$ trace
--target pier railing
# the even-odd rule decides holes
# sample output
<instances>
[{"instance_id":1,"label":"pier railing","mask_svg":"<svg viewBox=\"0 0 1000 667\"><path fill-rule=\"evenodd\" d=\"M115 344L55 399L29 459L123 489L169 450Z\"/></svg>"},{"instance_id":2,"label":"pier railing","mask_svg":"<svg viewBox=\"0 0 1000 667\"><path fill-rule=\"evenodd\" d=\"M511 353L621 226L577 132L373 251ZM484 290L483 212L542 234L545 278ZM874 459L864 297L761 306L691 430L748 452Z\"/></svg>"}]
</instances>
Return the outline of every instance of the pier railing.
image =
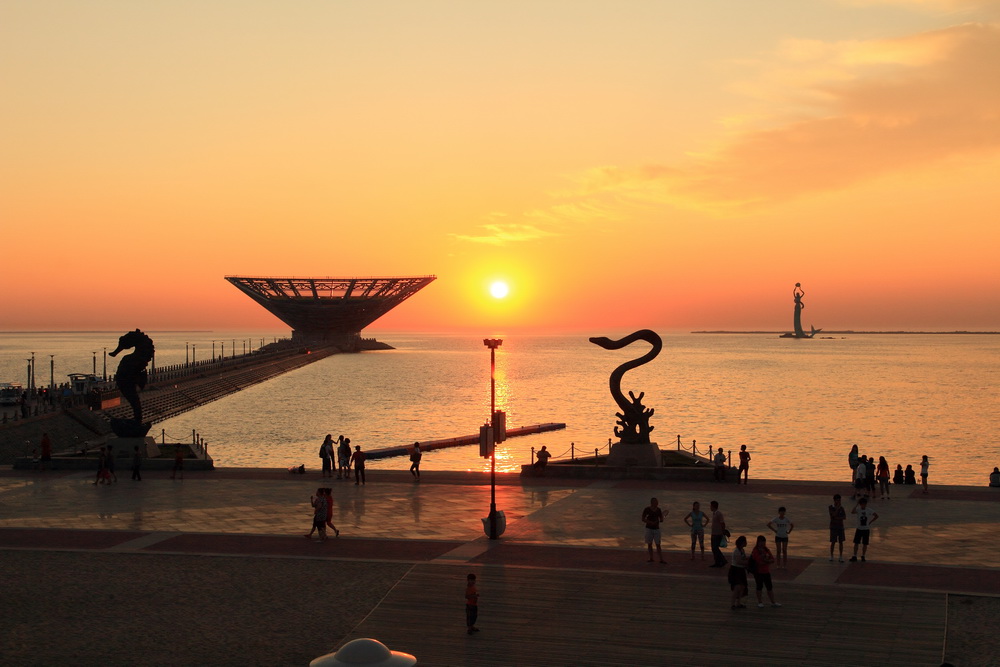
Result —
<instances>
[{"instance_id":1,"label":"pier railing","mask_svg":"<svg viewBox=\"0 0 1000 667\"><path fill-rule=\"evenodd\" d=\"M599 465L602 452L609 453L612 443L609 438L608 444L592 449L586 446L578 446L571 442L569 448L557 456L553 455L549 458L549 463L559 463L574 462L580 459L585 459L588 463L593 459L595 465ZM697 460L708 463L714 463L714 450L712 446L700 449L697 444L697 440L691 440L691 446L684 445L680 435L677 435L676 446L677 450L686 454ZM532 446L531 451L530 465L534 465L536 461L536 448ZM727 450L727 466L732 466L732 450Z\"/></svg>"}]
</instances>

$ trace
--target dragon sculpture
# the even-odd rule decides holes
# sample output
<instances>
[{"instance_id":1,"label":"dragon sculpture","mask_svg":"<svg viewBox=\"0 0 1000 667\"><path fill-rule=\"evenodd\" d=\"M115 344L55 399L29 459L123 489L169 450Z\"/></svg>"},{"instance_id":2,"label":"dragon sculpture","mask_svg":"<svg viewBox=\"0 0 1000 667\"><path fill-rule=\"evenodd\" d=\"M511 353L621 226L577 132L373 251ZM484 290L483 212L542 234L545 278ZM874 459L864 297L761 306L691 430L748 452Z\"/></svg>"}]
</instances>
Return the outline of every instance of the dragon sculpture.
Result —
<instances>
[{"instance_id":1,"label":"dragon sculpture","mask_svg":"<svg viewBox=\"0 0 1000 667\"><path fill-rule=\"evenodd\" d=\"M613 433L622 443L641 444L650 443L650 434L654 427L649 425L649 419L654 413L653 409L645 407L642 403L644 392L640 392L638 396L630 391L628 400L623 394L621 388L621 380L627 371L647 363L654 359L662 349L662 341L659 335L645 328L618 340L612 340L606 337L591 337L589 341L605 349L612 350L621 349L634 342L641 340L651 343L652 349L643 355L620 365L612 372L609 382L611 394L621 409L616 415L619 419Z\"/></svg>"},{"instance_id":2,"label":"dragon sculpture","mask_svg":"<svg viewBox=\"0 0 1000 667\"><path fill-rule=\"evenodd\" d=\"M122 396L132 407L133 419L111 419L112 430L120 437L144 437L151 426L142 422L142 409L138 392L145 387L148 377L146 367L152 359L155 350L152 339L138 329L120 336L117 348L109 354L114 357L124 350L134 348L135 351L123 357L119 364L115 377L115 382Z\"/></svg>"}]
</instances>

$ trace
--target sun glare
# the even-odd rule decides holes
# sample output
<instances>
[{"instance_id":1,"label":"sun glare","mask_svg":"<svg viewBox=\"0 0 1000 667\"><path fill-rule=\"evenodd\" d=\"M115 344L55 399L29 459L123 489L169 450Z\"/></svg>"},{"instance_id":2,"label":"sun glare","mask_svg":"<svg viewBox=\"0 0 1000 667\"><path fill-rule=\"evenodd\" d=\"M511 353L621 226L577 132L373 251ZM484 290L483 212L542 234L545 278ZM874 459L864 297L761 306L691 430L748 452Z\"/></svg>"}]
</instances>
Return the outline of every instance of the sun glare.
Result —
<instances>
[{"instance_id":1,"label":"sun glare","mask_svg":"<svg viewBox=\"0 0 1000 667\"><path fill-rule=\"evenodd\" d=\"M494 298L501 299L506 297L509 292L509 288L506 282L498 281L491 284L490 289L490 293Z\"/></svg>"}]
</instances>

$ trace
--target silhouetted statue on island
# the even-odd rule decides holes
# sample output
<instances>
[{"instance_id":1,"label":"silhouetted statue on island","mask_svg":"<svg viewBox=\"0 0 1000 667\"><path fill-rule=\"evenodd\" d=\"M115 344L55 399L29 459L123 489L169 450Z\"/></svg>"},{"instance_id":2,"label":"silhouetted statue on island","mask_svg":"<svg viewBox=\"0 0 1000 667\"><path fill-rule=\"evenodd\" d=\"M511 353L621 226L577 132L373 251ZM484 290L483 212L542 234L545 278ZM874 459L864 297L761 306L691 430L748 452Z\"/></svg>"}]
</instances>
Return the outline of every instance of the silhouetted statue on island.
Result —
<instances>
[{"instance_id":1,"label":"silhouetted statue on island","mask_svg":"<svg viewBox=\"0 0 1000 667\"><path fill-rule=\"evenodd\" d=\"M801 313L805 306L802 300L804 293L800 283L796 283L793 289L794 309L794 320L793 318L794 333L783 333L781 337L792 338L811 338L821 330L811 327L811 332L807 333L803 330L801 322Z\"/></svg>"},{"instance_id":2,"label":"silhouetted statue on island","mask_svg":"<svg viewBox=\"0 0 1000 667\"><path fill-rule=\"evenodd\" d=\"M142 422L142 409L138 392L145 387L148 377L146 367L153 358L154 350L153 341L137 328L119 337L118 347L109 354L114 357L124 350L134 348L135 351L123 357L119 364L115 377L115 382L122 396L132 406L133 416L131 420L116 418L111 419L112 430L120 437L145 437L152 424Z\"/></svg>"},{"instance_id":3,"label":"silhouetted statue on island","mask_svg":"<svg viewBox=\"0 0 1000 667\"><path fill-rule=\"evenodd\" d=\"M630 400L625 398L621 389L621 381L625 372L649 362L657 356L662 348L662 341L659 335L649 329L641 330L615 341L605 337L590 337L590 342L609 350L617 350L639 340L649 342L653 348L644 355L620 365L611 374L609 383L612 396L622 411L615 414L619 418L617 422L622 428L615 427L614 435L620 438L621 443L632 444L646 444L651 442L649 433L655 428L649 425L649 418L654 414L654 410L645 408L642 403L643 391L636 397L633 392L629 392Z\"/></svg>"}]
</instances>

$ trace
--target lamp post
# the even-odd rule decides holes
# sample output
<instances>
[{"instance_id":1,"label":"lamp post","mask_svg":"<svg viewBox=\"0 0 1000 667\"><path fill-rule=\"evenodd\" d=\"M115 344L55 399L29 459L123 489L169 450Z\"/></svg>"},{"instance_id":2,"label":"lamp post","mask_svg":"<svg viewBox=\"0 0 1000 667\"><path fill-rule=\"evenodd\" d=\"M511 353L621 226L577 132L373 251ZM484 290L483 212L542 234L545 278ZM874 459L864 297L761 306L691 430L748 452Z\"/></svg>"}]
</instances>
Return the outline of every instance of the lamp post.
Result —
<instances>
[{"instance_id":1,"label":"lamp post","mask_svg":"<svg viewBox=\"0 0 1000 667\"><path fill-rule=\"evenodd\" d=\"M54 392L55 388L54 379L54 354L50 354L50 392Z\"/></svg>"},{"instance_id":2,"label":"lamp post","mask_svg":"<svg viewBox=\"0 0 1000 667\"><path fill-rule=\"evenodd\" d=\"M221 341L221 360L225 361L224 360L225 358L224 345L224 341Z\"/></svg>"},{"instance_id":3,"label":"lamp post","mask_svg":"<svg viewBox=\"0 0 1000 667\"><path fill-rule=\"evenodd\" d=\"M185 342L185 366L187 367L189 364L189 342Z\"/></svg>"},{"instance_id":4,"label":"lamp post","mask_svg":"<svg viewBox=\"0 0 1000 667\"><path fill-rule=\"evenodd\" d=\"M103 349L103 381L107 382L107 351L105 346Z\"/></svg>"},{"instance_id":5,"label":"lamp post","mask_svg":"<svg viewBox=\"0 0 1000 667\"><path fill-rule=\"evenodd\" d=\"M33 393L36 388L35 373L35 367L36 369L35 360L35 353L31 351L31 370L30 389Z\"/></svg>"},{"instance_id":6,"label":"lamp post","mask_svg":"<svg viewBox=\"0 0 1000 667\"><path fill-rule=\"evenodd\" d=\"M498 539L497 528L495 489L495 445L493 441L490 444L490 459L491 465L490 470L491 496L489 516L489 539L494 540ZM491 369L490 375L491 399L491 406L489 423L492 423L495 410L495 352L497 348L502 345L502 339L484 339L484 345L490 349Z\"/></svg>"},{"instance_id":7,"label":"lamp post","mask_svg":"<svg viewBox=\"0 0 1000 667\"><path fill-rule=\"evenodd\" d=\"M212 361L214 362L216 358L215 353L215 345L216 341L214 339L212 342Z\"/></svg>"},{"instance_id":8,"label":"lamp post","mask_svg":"<svg viewBox=\"0 0 1000 667\"><path fill-rule=\"evenodd\" d=\"M92 375L96 376L96 351L92 351L92 356L93 354L92 361Z\"/></svg>"},{"instance_id":9,"label":"lamp post","mask_svg":"<svg viewBox=\"0 0 1000 667\"><path fill-rule=\"evenodd\" d=\"M196 363L196 344L192 343L191 350L191 363L194 364Z\"/></svg>"}]
</instances>

